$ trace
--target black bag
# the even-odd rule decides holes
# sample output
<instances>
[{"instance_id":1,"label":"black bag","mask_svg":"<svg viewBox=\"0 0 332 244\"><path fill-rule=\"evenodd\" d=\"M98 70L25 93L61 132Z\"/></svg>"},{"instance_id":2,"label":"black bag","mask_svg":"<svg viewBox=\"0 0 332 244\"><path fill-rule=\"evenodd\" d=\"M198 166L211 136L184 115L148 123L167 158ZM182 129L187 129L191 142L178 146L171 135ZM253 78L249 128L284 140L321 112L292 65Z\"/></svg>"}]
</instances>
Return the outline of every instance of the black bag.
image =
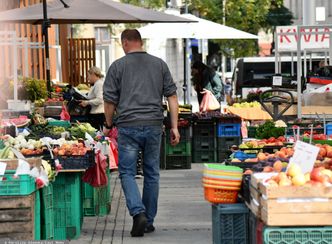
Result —
<instances>
[{"instance_id":1,"label":"black bag","mask_svg":"<svg viewBox=\"0 0 332 244\"><path fill-rule=\"evenodd\" d=\"M80 101L73 98L73 99L69 101L67 105L68 111L70 115L79 116L85 116L89 114L91 109L91 106L89 105L85 107L83 107L79 105Z\"/></svg>"}]
</instances>

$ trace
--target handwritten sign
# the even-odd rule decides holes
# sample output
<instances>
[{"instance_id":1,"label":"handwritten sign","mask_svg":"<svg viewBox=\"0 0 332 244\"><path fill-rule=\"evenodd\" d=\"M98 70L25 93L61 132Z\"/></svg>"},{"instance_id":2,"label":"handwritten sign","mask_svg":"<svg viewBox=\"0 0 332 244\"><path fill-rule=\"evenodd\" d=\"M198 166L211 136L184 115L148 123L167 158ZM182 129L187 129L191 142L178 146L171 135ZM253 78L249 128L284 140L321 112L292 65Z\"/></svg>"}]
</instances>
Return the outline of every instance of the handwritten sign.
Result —
<instances>
[{"instance_id":1,"label":"handwritten sign","mask_svg":"<svg viewBox=\"0 0 332 244\"><path fill-rule=\"evenodd\" d=\"M282 76L273 76L273 86L282 86Z\"/></svg>"},{"instance_id":2,"label":"handwritten sign","mask_svg":"<svg viewBox=\"0 0 332 244\"><path fill-rule=\"evenodd\" d=\"M301 141L297 141L294 148L294 154L292 158L290 160L288 167L292 164L296 164L299 165L302 170L302 173L312 172L313 167L320 149L317 147L307 143Z\"/></svg>"}]
</instances>

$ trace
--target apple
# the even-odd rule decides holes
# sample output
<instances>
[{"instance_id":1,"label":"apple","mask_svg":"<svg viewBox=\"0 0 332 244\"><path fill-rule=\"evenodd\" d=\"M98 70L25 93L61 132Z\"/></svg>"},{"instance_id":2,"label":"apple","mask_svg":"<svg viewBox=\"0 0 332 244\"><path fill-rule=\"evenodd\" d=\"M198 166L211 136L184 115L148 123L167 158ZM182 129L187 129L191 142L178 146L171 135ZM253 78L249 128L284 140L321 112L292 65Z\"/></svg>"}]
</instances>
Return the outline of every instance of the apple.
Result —
<instances>
[{"instance_id":1,"label":"apple","mask_svg":"<svg viewBox=\"0 0 332 244\"><path fill-rule=\"evenodd\" d=\"M263 172L273 172L273 168L270 166L266 166L263 168Z\"/></svg>"},{"instance_id":2,"label":"apple","mask_svg":"<svg viewBox=\"0 0 332 244\"><path fill-rule=\"evenodd\" d=\"M257 157L258 161L265 161L266 159L266 155L265 154L260 152L260 153L257 154Z\"/></svg>"},{"instance_id":3,"label":"apple","mask_svg":"<svg viewBox=\"0 0 332 244\"><path fill-rule=\"evenodd\" d=\"M308 172L304 174L304 175L306 182L309 182L311 180L310 175L310 173Z\"/></svg>"},{"instance_id":4,"label":"apple","mask_svg":"<svg viewBox=\"0 0 332 244\"><path fill-rule=\"evenodd\" d=\"M284 179L280 179L279 184L279 186L291 186L292 185L292 181L291 180L287 178L282 178Z\"/></svg>"},{"instance_id":5,"label":"apple","mask_svg":"<svg viewBox=\"0 0 332 244\"><path fill-rule=\"evenodd\" d=\"M277 182L271 179L267 181L268 186L271 187L278 187L279 186Z\"/></svg>"},{"instance_id":6,"label":"apple","mask_svg":"<svg viewBox=\"0 0 332 244\"><path fill-rule=\"evenodd\" d=\"M321 169L321 173L328 176L330 179L332 176L332 171L327 169L323 169L322 171Z\"/></svg>"},{"instance_id":7,"label":"apple","mask_svg":"<svg viewBox=\"0 0 332 244\"><path fill-rule=\"evenodd\" d=\"M242 174L247 175L253 174L253 171L249 169L248 169Z\"/></svg>"},{"instance_id":8,"label":"apple","mask_svg":"<svg viewBox=\"0 0 332 244\"><path fill-rule=\"evenodd\" d=\"M295 164L291 164L288 168L287 174L292 177L293 177L299 174L302 174L302 171L299 165Z\"/></svg>"},{"instance_id":9,"label":"apple","mask_svg":"<svg viewBox=\"0 0 332 244\"><path fill-rule=\"evenodd\" d=\"M274 171L279 172L281 172L283 167L283 165L281 161L279 160L277 160L273 165L273 167Z\"/></svg>"},{"instance_id":10,"label":"apple","mask_svg":"<svg viewBox=\"0 0 332 244\"><path fill-rule=\"evenodd\" d=\"M306 179L304 174L299 174L295 175L292 179L292 181L293 185L297 186L301 186L305 184L306 183Z\"/></svg>"},{"instance_id":11,"label":"apple","mask_svg":"<svg viewBox=\"0 0 332 244\"><path fill-rule=\"evenodd\" d=\"M329 182L329 176L326 175L321 172L325 169L320 167L318 168L314 168L311 173L310 176L310 178L314 181L320 182L321 183L325 183Z\"/></svg>"}]
</instances>

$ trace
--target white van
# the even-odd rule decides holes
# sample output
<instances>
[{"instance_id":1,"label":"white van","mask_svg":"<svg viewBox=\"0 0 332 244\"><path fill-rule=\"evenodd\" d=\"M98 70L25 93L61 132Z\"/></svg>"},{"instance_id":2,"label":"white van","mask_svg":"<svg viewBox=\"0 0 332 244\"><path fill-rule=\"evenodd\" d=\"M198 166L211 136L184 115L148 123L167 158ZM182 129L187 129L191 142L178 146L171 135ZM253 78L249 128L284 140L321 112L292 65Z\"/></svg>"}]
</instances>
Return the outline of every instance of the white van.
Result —
<instances>
[{"instance_id":1,"label":"white van","mask_svg":"<svg viewBox=\"0 0 332 244\"><path fill-rule=\"evenodd\" d=\"M238 95L245 97L249 90L251 90L259 88L263 90L267 89L272 87L272 78L275 74L275 57L246 57L244 58L238 58L235 65L232 79L234 91L233 94ZM297 86L297 68L296 55L293 59L293 68L292 65L292 58L289 56L285 57L281 57L281 62L282 88L292 89L296 90ZM324 56L316 56L312 58L311 65L308 57L307 61L307 65L308 69L307 74L316 70L318 68L320 60L324 60ZM303 85L305 83L303 78Z\"/></svg>"}]
</instances>

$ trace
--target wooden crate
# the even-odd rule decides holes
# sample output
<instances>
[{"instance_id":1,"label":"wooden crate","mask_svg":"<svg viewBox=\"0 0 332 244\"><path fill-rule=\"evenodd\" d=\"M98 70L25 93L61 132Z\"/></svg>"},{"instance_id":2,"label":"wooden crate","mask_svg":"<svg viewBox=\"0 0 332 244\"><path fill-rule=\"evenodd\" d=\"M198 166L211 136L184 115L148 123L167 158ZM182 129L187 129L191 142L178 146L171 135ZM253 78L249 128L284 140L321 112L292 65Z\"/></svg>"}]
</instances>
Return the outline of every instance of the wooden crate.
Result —
<instances>
[{"instance_id":1,"label":"wooden crate","mask_svg":"<svg viewBox=\"0 0 332 244\"><path fill-rule=\"evenodd\" d=\"M18 196L12 197L6 196L0 197L0 239L23 240L35 240L41 238L36 236L35 235L35 228L40 228L40 226L35 226L36 220L35 222L35 218L40 216L35 215L35 193L27 196Z\"/></svg>"},{"instance_id":2,"label":"wooden crate","mask_svg":"<svg viewBox=\"0 0 332 244\"><path fill-rule=\"evenodd\" d=\"M44 116L60 116L60 114L62 110L62 106L44 106Z\"/></svg>"},{"instance_id":3,"label":"wooden crate","mask_svg":"<svg viewBox=\"0 0 332 244\"><path fill-rule=\"evenodd\" d=\"M264 223L269 226L321 226L332 225L332 187L324 187L304 186L298 187L294 186L280 187L269 187L259 182L259 192L261 193L260 202L261 218Z\"/></svg>"}]
</instances>

